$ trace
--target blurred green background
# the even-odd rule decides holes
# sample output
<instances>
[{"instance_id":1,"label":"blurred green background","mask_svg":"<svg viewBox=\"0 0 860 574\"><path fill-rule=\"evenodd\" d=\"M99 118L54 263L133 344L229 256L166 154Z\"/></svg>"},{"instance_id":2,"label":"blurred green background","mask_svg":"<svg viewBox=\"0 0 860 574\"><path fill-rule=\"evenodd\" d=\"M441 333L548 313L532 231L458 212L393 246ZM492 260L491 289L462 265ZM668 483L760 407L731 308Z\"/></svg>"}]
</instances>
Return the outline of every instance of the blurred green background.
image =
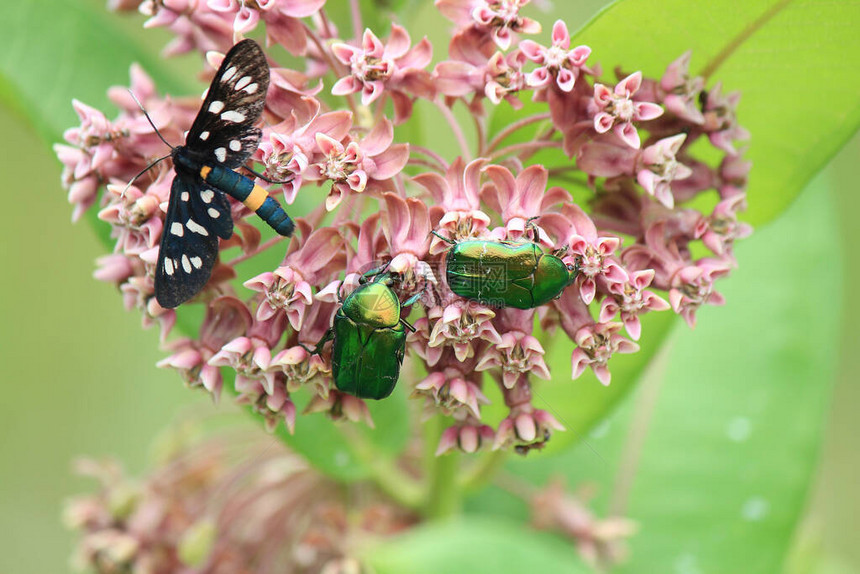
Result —
<instances>
[{"instance_id":1,"label":"blurred green background","mask_svg":"<svg viewBox=\"0 0 860 574\"><path fill-rule=\"evenodd\" d=\"M0 574L36 574L65 571L74 538L60 525L61 502L71 495L91 490L92 484L71 476L70 463L78 455L115 456L136 474L145 470L152 439L185 409L208 409L210 401L201 394L187 391L176 374L154 368L159 358L157 330L142 331L138 314L125 312L116 289L91 279L95 258L105 251L88 224L70 225L71 209L59 184L60 167L52 152L16 111L0 107L0 167L11 214L1 233L3 281L1 303L0 359L5 367L0 416ZM825 216L831 219L841 245L813 260L800 258L784 270L783 282L814 275L824 267L842 266L842 299L834 299L826 283L807 294L814 305L839 308L843 324L826 339L809 341L810 346L839 348L839 359L823 448L804 518L796 534L788 573L847 574L859 572L860 454L855 438L860 435L860 419L855 414L860 401L860 360L854 327L860 320L860 303L852 290L860 278L860 229L855 222L860 211L855 171L860 159L860 138L855 138L803 193L798 205L828 204ZM781 219L758 231L791 253L796 242L805 240L801 213L791 212L792 226ZM165 43L167 34L141 31L139 18L115 19L121 30L157 47ZM751 332L731 333L735 344L756 344ZM778 288L778 284L748 285L741 292L749 293ZM703 313L703 323L732 307L731 297L726 308ZM682 330L676 336L692 342L699 331ZM174 69L194 69L193 63L181 60L171 63ZM579 7L586 15L602 3L594 2ZM737 249L742 270L746 245ZM735 285L745 275L741 272L728 281ZM69 127L76 120L69 106ZM586 457L591 446L581 445Z\"/></svg>"}]
</instances>

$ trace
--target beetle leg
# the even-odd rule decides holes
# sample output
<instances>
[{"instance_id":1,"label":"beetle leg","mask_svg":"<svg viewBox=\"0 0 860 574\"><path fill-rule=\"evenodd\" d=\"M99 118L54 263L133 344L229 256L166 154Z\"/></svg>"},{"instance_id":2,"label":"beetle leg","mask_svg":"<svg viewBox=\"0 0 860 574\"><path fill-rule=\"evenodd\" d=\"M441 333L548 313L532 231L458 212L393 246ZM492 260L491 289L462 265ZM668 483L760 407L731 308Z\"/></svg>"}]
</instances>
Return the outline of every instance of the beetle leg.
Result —
<instances>
[{"instance_id":1,"label":"beetle leg","mask_svg":"<svg viewBox=\"0 0 860 574\"><path fill-rule=\"evenodd\" d=\"M319 355L322 349L327 342L333 339L334 335L334 330L331 328L326 331L326 332L321 339L316 345L313 349L309 347L302 343L299 343L299 345L312 355Z\"/></svg>"},{"instance_id":2,"label":"beetle leg","mask_svg":"<svg viewBox=\"0 0 860 574\"><path fill-rule=\"evenodd\" d=\"M411 332L416 332L416 329L407 321L403 318L401 316L400 320L400 324L401 322L404 326L406 328Z\"/></svg>"},{"instance_id":3,"label":"beetle leg","mask_svg":"<svg viewBox=\"0 0 860 574\"><path fill-rule=\"evenodd\" d=\"M423 290L418 293L417 293L406 300L405 302L401 303L401 307L407 307L413 304L418 300L419 300L424 293L424 290Z\"/></svg>"},{"instance_id":4,"label":"beetle leg","mask_svg":"<svg viewBox=\"0 0 860 574\"><path fill-rule=\"evenodd\" d=\"M541 217L539 216L532 216L525 221L525 227L532 232L532 240L535 244L540 242L540 236L537 225L533 222Z\"/></svg>"},{"instance_id":5,"label":"beetle leg","mask_svg":"<svg viewBox=\"0 0 860 574\"><path fill-rule=\"evenodd\" d=\"M452 245L456 245L456 241L453 240L449 238L443 236L434 230L430 230L430 234L434 235L438 238L447 243Z\"/></svg>"},{"instance_id":6,"label":"beetle leg","mask_svg":"<svg viewBox=\"0 0 860 574\"><path fill-rule=\"evenodd\" d=\"M367 283L370 278L375 277L383 273L387 268L390 264L390 261L380 266L373 268L362 274L359 280L359 284L363 284Z\"/></svg>"}]
</instances>

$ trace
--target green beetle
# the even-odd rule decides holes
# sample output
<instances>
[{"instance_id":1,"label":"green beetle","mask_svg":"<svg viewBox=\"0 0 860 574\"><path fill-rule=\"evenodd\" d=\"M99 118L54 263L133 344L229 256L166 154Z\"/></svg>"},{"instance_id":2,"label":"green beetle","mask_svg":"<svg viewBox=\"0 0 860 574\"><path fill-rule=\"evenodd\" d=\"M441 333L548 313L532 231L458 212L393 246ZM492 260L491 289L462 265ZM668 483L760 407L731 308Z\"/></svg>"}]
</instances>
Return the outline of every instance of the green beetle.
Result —
<instances>
[{"instance_id":1,"label":"green beetle","mask_svg":"<svg viewBox=\"0 0 860 574\"><path fill-rule=\"evenodd\" d=\"M414 331L413 327L401 317L401 308L409 306L420 298L421 293L414 295L402 304L390 286L395 281L391 275L372 270L362 276L361 285L345 298L335 315L332 326L311 352L319 353L326 342L332 340L332 374L335 385L338 390L360 398L383 399L390 395L396 385L404 356L407 330ZM366 280L375 275L372 281Z\"/></svg>"},{"instance_id":2,"label":"green beetle","mask_svg":"<svg viewBox=\"0 0 860 574\"><path fill-rule=\"evenodd\" d=\"M446 256L446 277L449 288L457 295L493 307L511 307L519 309L528 309L540 306L559 296L564 289L575 281L579 271L578 265L564 263L557 253L547 253L536 241L520 242L477 240L467 240L455 242L434 232L433 234L452 245Z\"/></svg>"}]
</instances>

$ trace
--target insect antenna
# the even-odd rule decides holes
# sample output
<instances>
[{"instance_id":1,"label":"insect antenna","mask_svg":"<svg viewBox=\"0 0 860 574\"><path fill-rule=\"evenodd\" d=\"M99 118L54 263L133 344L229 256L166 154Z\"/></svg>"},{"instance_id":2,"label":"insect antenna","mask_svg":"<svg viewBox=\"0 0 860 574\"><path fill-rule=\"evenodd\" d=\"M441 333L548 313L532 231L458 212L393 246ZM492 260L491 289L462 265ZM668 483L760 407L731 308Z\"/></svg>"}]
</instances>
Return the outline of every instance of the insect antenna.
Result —
<instances>
[{"instance_id":1,"label":"insect antenna","mask_svg":"<svg viewBox=\"0 0 860 574\"><path fill-rule=\"evenodd\" d=\"M123 198L126 192L134 183L139 177L148 171L166 158L171 157L171 153L155 160L148 165L131 179L121 194L121 198Z\"/></svg>"},{"instance_id":2,"label":"insect antenna","mask_svg":"<svg viewBox=\"0 0 860 574\"><path fill-rule=\"evenodd\" d=\"M168 142L165 139L161 134L146 110L131 90L128 90L130 94L133 99L137 104L154 130L159 139L172 150L176 149Z\"/></svg>"}]
</instances>

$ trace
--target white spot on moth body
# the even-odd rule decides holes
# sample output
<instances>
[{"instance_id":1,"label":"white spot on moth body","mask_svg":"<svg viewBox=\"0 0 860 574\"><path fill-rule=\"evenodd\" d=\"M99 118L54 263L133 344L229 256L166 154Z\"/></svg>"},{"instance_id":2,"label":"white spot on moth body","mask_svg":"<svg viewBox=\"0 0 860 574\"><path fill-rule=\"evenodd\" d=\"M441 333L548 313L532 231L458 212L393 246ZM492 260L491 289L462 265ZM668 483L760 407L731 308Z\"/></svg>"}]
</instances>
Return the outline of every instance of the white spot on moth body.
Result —
<instances>
[{"instance_id":1,"label":"white spot on moth body","mask_svg":"<svg viewBox=\"0 0 860 574\"><path fill-rule=\"evenodd\" d=\"M256 92L258 88L258 84L256 83L252 83L243 89L243 91L250 95Z\"/></svg>"},{"instance_id":2,"label":"white spot on moth body","mask_svg":"<svg viewBox=\"0 0 860 574\"><path fill-rule=\"evenodd\" d=\"M231 140L229 144L230 149L236 152L240 151L242 146L241 147L241 142L238 140Z\"/></svg>"},{"instance_id":3,"label":"white spot on moth body","mask_svg":"<svg viewBox=\"0 0 860 574\"><path fill-rule=\"evenodd\" d=\"M180 199L184 202L189 200L189 194L187 191L183 191L180 196Z\"/></svg>"},{"instance_id":4,"label":"white spot on moth body","mask_svg":"<svg viewBox=\"0 0 860 574\"><path fill-rule=\"evenodd\" d=\"M208 232L206 228L196 222L192 219L189 219L186 224L188 230L199 234L203 236L209 236Z\"/></svg>"},{"instance_id":5,"label":"white spot on moth body","mask_svg":"<svg viewBox=\"0 0 860 574\"><path fill-rule=\"evenodd\" d=\"M200 269L202 266L202 260L199 256L195 256L190 258L191 263L196 269Z\"/></svg>"},{"instance_id":6,"label":"white spot on moth body","mask_svg":"<svg viewBox=\"0 0 860 574\"><path fill-rule=\"evenodd\" d=\"M165 258L164 261L164 268L165 272L168 276L172 276L174 272L174 266L172 260L169 258Z\"/></svg>"},{"instance_id":7,"label":"white spot on moth body","mask_svg":"<svg viewBox=\"0 0 860 574\"><path fill-rule=\"evenodd\" d=\"M216 219L220 217L220 212L214 208L209 207L211 208L208 208L207 213L214 219Z\"/></svg>"},{"instance_id":8,"label":"white spot on moth body","mask_svg":"<svg viewBox=\"0 0 860 574\"><path fill-rule=\"evenodd\" d=\"M239 112L232 110L228 110L230 111L223 112L220 117L226 121L230 121L236 123L242 122L246 119L245 115Z\"/></svg>"},{"instance_id":9,"label":"white spot on moth body","mask_svg":"<svg viewBox=\"0 0 860 574\"><path fill-rule=\"evenodd\" d=\"M199 136L200 139L204 141L206 141L208 138L210 134L210 132L208 131L203 131Z\"/></svg>"},{"instance_id":10,"label":"white spot on moth body","mask_svg":"<svg viewBox=\"0 0 860 574\"><path fill-rule=\"evenodd\" d=\"M214 154L218 160L220 162L224 162L226 158L226 148L222 147L221 147L214 149Z\"/></svg>"},{"instance_id":11,"label":"white spot on moth body","mask_svg":"<svg viewBox=\"0 0 860 574\"><path fill-rule=\"evenodd\" d=\"M192 271L192 267L189 259L187 255L183 254L181 260L182 263L182 267L185 272L190 274Z\"/></svg>"},{"instance_id":12,"label":"white spot on moth body","mask_svg":"<svg viewBox=\"0 0 860 574\"><path fill-rule=\"evenodd\" d=\"M201 197L205 204L206 203L211 203L214 197L214 191L210 190L203 190L200 194Z\"/></svg>"},{"instance_id":13,"label":"white spot on moth body","mask_svg":"<svg viewBox=\"0 0 860 574\"><path fill-rule=\"evenodd\" d=\"M208 111L216 114L221 112L224 108L224 102L217 100L211 102Z\"/></svg>"},{"instance_id":14,"label":"white spot on moth body","mask_svg":"<svg viewBox=\"0 0 860 574\"><path fill-rule=\"evenodd\" d=\"M184 228L182 224L178 222L173 222L170 229L170 233L181 238L184 234Z\"/></svg>"}]
</instances>

